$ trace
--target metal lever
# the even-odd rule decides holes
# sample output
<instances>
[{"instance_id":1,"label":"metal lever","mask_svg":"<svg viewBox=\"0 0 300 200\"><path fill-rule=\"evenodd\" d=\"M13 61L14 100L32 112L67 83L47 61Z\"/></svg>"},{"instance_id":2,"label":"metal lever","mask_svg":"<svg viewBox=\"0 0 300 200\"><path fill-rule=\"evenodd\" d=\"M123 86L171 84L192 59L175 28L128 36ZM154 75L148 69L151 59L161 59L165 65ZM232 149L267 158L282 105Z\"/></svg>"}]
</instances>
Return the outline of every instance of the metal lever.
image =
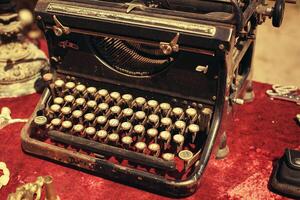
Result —
<instances>
[{"instance_id":1,"label":"metal lever","mask_svg":"<svg viewBox=\"0 0 300 200\"><path fill-rule=\"evenodd\" d=\"M142 10L145 10L145 6L146 8L145 4L144 4L138 0L135 0L129 3L125 3L125 5L129 6L128 7L126 11L126 13L129 13L136 8L138 8Z\"/></svg>"},{"instance_id":2,"label":"metal lever","mask_svg":"<svg viewBox=\"0 0 300 200\"><path fill-rule=\"evenodd\" d=\"M168 42L160 42L160 48L163 52L165 55L169 55L173 53L174 52L178 52L179 50L179 45L177 44L179 39L180 34L178 32L174 38L173 38L171 42L167 43Z\"/></svg>"},{"instance_id":3,"label":"metal lever","mask_svg":"<svg viewBox=\"0 0 300 200\"><path fill-rule=\"evenodd\" d=\"M69 27L67 27L63 25L62 24L58 19L55 14L54 16L53 14L53 19L56 25L53 26L53 30L56 36L60 36L64 34L66 34L66 35L70 33L71 32Z\"/></svg>"}]
</instances>

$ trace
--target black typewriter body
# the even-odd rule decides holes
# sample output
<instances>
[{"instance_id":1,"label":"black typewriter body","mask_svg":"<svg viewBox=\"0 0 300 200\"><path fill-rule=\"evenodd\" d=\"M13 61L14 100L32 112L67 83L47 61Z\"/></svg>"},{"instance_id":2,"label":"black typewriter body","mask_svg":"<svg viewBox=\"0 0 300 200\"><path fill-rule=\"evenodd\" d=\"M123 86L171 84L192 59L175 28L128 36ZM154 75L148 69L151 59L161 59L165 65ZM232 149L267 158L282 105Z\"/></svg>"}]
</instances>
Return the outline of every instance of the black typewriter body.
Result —
<instances>
[{"instance_id":1,"label":"black typewriter body","mask_svg":"<svg viewBox=\"0 0 300 200\"><path fill-rule=\"evenodd\" d=\"M124 182L166 195L177 196L191 195L196 190L209 159L215 159L215 154L223 142L221 136L231 131L233 108L235 104L239 104L246 93L251 91L251 67L254 48L256 31L260 16L253 8L261 5L263 1L191 1L185 4L180 1L144 1L140 2L116 1L94 1L40 0L36 7L36 14L39 25L46 35L51 62L51 77L31 119L22 130L22 146L24 151L94 172L103 176ZM84 102L93 101L95 105L75 105L81 96ZM160 133L164 131L170 132L170 140L163 140ZM125 108L130 108L133 112L132 117L124 117ZM144 151L135 145L139 142L144 143L148 149ZM51 109L53 104L59 104L59 96L61 101L57 113ZM82 118L74 118L73 111L81 111ZM107 120L100 126L97 120L100 115ZM80 124L84 126L75 134L74 124ZM124 122L131 123L132 128L126 132ZM98 110L101 103L107 105L107 110ZM150 120L150 115L158 116L157 123ZM69 121L71 124L61 127L61 121ZM102 134L107 134L106 138L100 140L100 130ZM130 142L123 142L124 136L129 136ZM109 92L103 96L99 95L100 90ZM92 119L85 118L87 113L92 113ZM180 142L178 135L183 135L184 142ZM136 126L145 130L141 134ZM52 124L54 117L58 125ZM184 122L182 127L177 121ZM155 132L153 139L150 132ZM69 107L62 111L61 107ZM149 100L154 100L150 106Z\"/></svg>"}]
</instances>

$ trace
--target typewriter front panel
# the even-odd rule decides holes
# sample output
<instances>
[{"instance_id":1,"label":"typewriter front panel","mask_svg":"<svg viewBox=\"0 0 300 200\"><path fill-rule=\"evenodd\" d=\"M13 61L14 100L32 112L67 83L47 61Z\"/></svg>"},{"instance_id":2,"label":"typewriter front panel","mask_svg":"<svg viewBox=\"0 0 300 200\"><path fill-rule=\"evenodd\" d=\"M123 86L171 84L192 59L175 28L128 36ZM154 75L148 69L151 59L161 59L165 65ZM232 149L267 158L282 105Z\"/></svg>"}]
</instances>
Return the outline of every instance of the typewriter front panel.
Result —
<instances>
[{"instance_id":1,"label":"typewriter front panel","mask_svg":"<svg viewBox=\"0 0 300 200\"><path fill-rule=\"evenodd\" d=\"M25 151L84 168L124 181L131 180L135 184L170 195L185 196L194 192L216 139L224 104L225 94L228 90L226 82L229 61L225 52L230 50L234 37L234 26L217 22L208 23L202 20L176 16L165 16L166 19L158 18L158 13L146 14L146 23L141 15L142 11L133 11L127 14L125 8L113 7L114 15L110 15L105 6L85 4L65 1L42 1L36 6L39 22L47 37L54 75L45 74L48 85L32 119L24 129L22 136L22 144ZM131 20L120 22L133 14L135 23ZM115 18L107 19L108 15Z\"/></svg>"}]
</instances>

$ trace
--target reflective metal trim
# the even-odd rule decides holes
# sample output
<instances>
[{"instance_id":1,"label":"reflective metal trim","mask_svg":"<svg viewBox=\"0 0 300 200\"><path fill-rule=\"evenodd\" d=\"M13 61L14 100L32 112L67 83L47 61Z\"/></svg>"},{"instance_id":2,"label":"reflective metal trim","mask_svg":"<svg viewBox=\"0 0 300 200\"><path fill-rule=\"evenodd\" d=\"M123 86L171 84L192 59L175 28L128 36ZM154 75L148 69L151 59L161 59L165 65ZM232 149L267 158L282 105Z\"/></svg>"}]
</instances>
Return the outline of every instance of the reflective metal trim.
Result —
<instances>
[{"instance_id":1,"label":"reflective metal trim","mask_svg":"<svg viewBox=\"0 0 300 200\"><path fill-rule=\"evenodd\" d=\"M141 25L145 26L171 30L197 34L213 37L216 33L216 27L202 24L198 24L194 23L179 21L171 19L164 19L160 18L159 20L155 17L145 16L129 13L124 13L113 11L103 10L99 9L82 7L71 5L59 3L49 3L46 9L47 12L52 12L56 13L67 14L84 17L104 20L137 25Z\"/></svg>"}]
</instances>

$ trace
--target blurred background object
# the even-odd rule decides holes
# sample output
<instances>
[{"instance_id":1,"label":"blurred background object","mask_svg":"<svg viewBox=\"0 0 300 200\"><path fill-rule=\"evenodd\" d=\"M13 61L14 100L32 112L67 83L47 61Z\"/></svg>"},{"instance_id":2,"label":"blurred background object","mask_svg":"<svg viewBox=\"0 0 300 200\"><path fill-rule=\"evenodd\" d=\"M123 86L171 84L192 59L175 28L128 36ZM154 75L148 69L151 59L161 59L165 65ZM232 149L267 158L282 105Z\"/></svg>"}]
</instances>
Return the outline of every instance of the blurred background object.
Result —
<instances>
[{"instance_id":1,"label":"blurred background object","mask_svg":"<svg viewBox=\"0 0 300 200\"><path fill-rule=\"evenodd\" d=\"M300 4L298 0L296 5L290 4L286 4L286 7L284 20L280 29L274 30L274 29L270 20L267 21L264 26L260 26L258 30L256 46L256 50L254 58L254 80L258 81L272 84L276 83L277 84L288 85L292 84L300 87L300 28L299 24L300 16Z\"/></svg>"},{"instance_id":2,"label":"blurred background object","mask_svg":"<svg viewBox=\"0 0 300 200\"><path fill-rule=\"evenodd\" d=\"M32 28L35 26L33 16L30 10L33 5L29 4L23 7L17 1L11 0L0 1L0 97L14 97L33 93L40 90L42 88L41 81L41 70L48 66L48 60L45 54L34 44L41 36L40 32L36 29ZM28 35L34 35L34 38L29 38ZM35 34L31 33L35 31Z\"/></svg>"}]
</instances>

